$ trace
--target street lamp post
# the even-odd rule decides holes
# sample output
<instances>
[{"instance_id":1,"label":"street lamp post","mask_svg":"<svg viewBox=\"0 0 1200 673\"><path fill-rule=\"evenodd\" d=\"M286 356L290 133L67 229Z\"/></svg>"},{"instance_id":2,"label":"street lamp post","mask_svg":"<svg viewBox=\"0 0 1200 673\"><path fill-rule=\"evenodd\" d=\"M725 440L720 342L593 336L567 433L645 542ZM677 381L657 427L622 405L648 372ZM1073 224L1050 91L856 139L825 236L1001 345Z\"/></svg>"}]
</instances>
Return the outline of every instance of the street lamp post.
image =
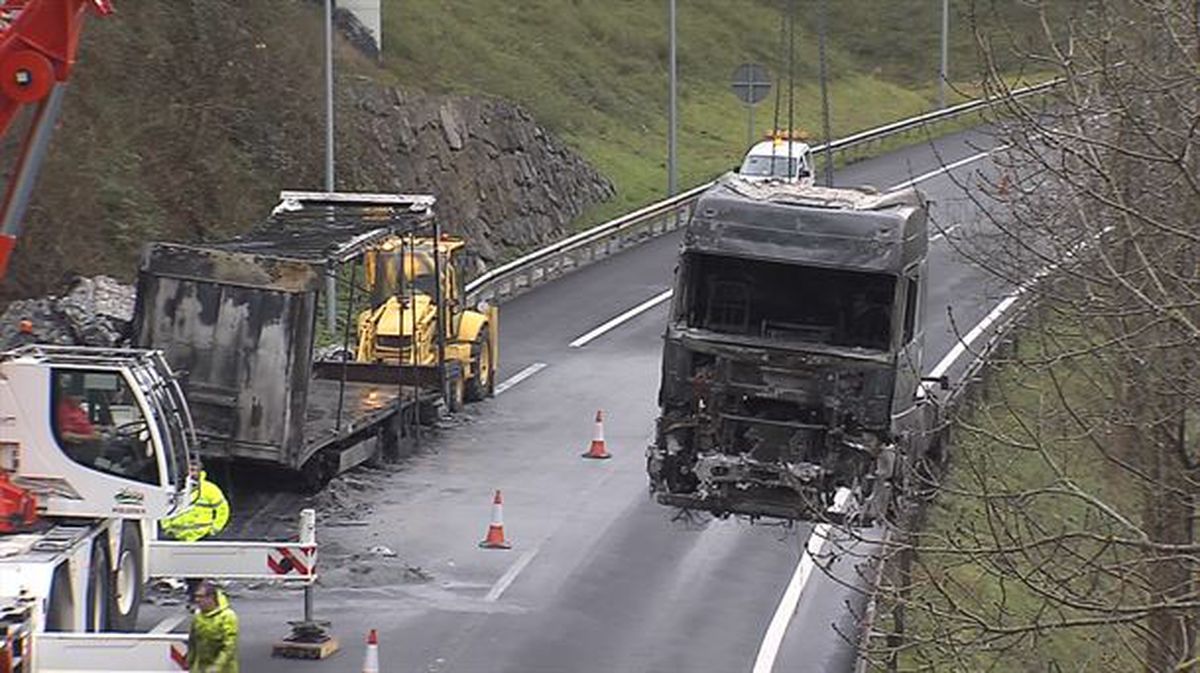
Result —
<instances>
[{"instance_id":1,"label":"street lamp post","mask_svg":"<svg viewBox=\"0 0 1200 673\"><path fill-rule=\"evenodd\" d=\"M828 0L821 0L819 10L819 33L818 37L819 61L819 73L822 109L822 121L825 151L824 172L826 186L832 187L834 170L831 144L831 131L830 110L828 86L828 73L826 45L828 25L827 4Z\"/></svg>"},{"instance_id":2,"label":"street lamp post","mask_svg":"<svg viewBox=\"0 0 1200 673\"><path fill-rule=\"evenodd\" d=\"M943 0L942 4L941 47L941 56L938 83L938 98L939 108L944 108L946 105L946 91L948 75L948 42L949 20L949 0Z\"/></svg>"},{"instance_id":3,"label":"street lamp post","mask_svg":"<svg viewBox=\"0 0 1200 673\"><path fill-rule=\"evenodd\" d=\"M333 192L335 183L334 164L334 127L333 104L333 69L332 46L333 33L332 28L333 0L325 0L325 52L324 56L325 66L325 137L326 145L325 176L325 192ZM336 332L337 309L336 292L336 268L330 267L326 273L326 318L328 331L331 335Z\"/></svg>"},{"instance_id":4,"label":"street lamp post","mask_svg":"<svg viewBox=\"0 0 1200 673\"><path fill-rule=\"evenodd\" d=\"M677 79L676 0L669 0L669 81L668 160L668 197L676 194L678 190L677 173Z\"/></svg>"}]
</instances>

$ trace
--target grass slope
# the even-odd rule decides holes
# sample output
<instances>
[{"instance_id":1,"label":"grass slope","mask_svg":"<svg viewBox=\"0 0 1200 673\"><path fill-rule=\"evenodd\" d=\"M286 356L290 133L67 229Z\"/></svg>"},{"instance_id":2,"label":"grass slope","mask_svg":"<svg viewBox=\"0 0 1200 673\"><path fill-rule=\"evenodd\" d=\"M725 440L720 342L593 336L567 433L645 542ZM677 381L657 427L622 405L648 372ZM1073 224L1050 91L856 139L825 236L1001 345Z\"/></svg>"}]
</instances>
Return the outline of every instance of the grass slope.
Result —
<instances>
[{"instance_id":1,"label":"grass slope","mask_svg":"<svg viewBox=\"0 0 1200 673\"><path fill-rule=\"evenodd\" d=\"M384 0L384 64L404 85L434 91L496 95L522 103L542 122L582 152L616 183L619 195L592 218L616 214L666 195L667 77L668 48L666 5L642 0L525 0L516 4L474 0L446 3L435 0ZM768 66L777 81L787 70L780 48L780 14L777 4L760 0L699 0L678 5L679 116L679 160L681 188L707 180L736 163L746 148L747 109L729 91L728 79L739 63L758 62ZM926 95L868 73L878 64L857 62L854 55L835 47L830 48L832 125L834 136L926 110L932 102ZM800 20L796 29L795 115L797 126L820 134L817 41ZM773 126L774 92L756 111L756 129L763 133ZM786 92L781 109L781 125L786 125ZM935 73L924 76L926 90Z\"/></svg>"}]
</instances>

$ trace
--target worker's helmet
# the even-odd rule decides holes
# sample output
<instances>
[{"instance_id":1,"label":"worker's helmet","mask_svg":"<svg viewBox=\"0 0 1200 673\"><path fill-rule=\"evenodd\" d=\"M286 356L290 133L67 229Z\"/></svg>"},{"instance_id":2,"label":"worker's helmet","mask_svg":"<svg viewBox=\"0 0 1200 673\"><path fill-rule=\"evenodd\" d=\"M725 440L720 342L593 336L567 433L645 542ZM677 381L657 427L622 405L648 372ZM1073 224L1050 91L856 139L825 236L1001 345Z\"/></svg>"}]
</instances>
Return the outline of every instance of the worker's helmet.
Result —
<instances>
[{"instance_id":1,"label":"worker's helmet","mask_svg":"<svg viewBox=\"0 0 1200 673\"><path fill-rule=\"evenodd\" d=\"M33 334L33 324L31 320L27 319L22 319L19 323L19 332L26 334Z\"/></svg>"}]
</instances>

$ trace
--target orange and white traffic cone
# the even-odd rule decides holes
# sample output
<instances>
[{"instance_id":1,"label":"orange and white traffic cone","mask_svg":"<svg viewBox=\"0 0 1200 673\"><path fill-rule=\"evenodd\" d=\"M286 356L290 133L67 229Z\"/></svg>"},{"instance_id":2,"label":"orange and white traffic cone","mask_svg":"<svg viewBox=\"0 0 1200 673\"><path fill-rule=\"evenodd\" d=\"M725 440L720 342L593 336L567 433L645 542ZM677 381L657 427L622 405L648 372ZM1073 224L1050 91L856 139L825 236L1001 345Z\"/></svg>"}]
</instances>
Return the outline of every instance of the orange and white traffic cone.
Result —
<instances>
[{"instance_id":1,"label":"orange and white traffic cone","mask_svg":"<svg viewBox=\"0 0 1200 673\"><path fill-rule=\"evenodd\" d=\"M505 538L503 526L502 509L502 496L500 490L496 490L494 495L492 517L485 539L479 543L479 547L491 549L510 549L511 545Z\"/></svg>"},{"instance_id":2,"label":"orange and white traffic cone","mask_svg":"<svg viewBox=\"0 0 1200 673\"><path fill-rule=\"evenodd\" d=\"M592 441L588 451L581 456L590 459L608 459L613 456L607 452L604 435L602 410L597 410L595 418L595 427Z\"/></svg>"},{"instance_id":3,"label":"orange and white traffic cone","mask_svg":"<svg viewBox=\"0 0 1200 673\"><path fill-rule=\"evenodd\" d=\"M375 629L370 629L366 642L367 646L362 669L363 673L379 673L378 635Z\"/></svg>"},{"instance_id":4,"label":"orange and white traffic cone","mask_svg":"<svg viewBox=\"0 0 1200 673\"><path fill-rule=\"evenodd\" d=\"M1011 190L1012 184L1008 174L1006 173L1001 173L996 189L997 194L1001 196L1007 196Z\"/></svg>"}]
</instances>

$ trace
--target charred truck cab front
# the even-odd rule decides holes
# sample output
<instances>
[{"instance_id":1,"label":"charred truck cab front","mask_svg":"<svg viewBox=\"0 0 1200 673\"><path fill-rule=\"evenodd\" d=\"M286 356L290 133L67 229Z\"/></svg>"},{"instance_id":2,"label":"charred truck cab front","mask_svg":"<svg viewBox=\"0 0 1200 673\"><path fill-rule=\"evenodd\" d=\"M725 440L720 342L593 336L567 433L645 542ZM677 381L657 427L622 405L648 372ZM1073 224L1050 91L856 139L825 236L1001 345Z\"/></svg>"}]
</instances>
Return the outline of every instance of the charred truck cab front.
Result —
<instances>
[{"instance_id":1,"label":"charred truck cab front","mask_svg":"<svg viewBox=\"0 0 1200 673\"><path fill-rule=\"evenodd\" d=\"M811 520L824 517L840 487L852 491L852 510L870 521L886 513L907 465L925 451L925 413L917 394L920 384L927 233L925 200L915 189L881 195L865 189L832 189L781 183L755 183L729 175L700 197L684 234L670 319L665 337L656 439L647 456L651 484L660 503L729 513Z\"/></svg>"}]
</instances>

